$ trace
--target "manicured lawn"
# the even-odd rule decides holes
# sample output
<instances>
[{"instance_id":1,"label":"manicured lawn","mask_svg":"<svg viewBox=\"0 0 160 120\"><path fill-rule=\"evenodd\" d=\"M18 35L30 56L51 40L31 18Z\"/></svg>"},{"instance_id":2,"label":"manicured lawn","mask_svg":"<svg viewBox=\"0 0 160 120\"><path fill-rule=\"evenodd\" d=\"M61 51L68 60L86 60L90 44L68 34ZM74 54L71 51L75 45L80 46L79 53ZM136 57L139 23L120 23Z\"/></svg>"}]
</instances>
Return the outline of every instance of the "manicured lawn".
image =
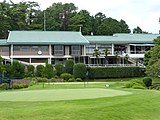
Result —
<instances>
[{"instance_id":1,"label":"manicured lawn","mask_svg":"<svg viewBox=\"0 0 160 120\"><path fill-rule=\"evenodd\" d=\"M0 101L53 101L68 100L85 99L101 98L104 97L110 97L122 95L127 95L132 93L130 92L117 90L109 89L105 89L95 88L89 89L85 88L87 89L65 89L41 90L34 90L24 91L6 92L1 92L0 95Z\"/></svg>"},{"instance_id":2,"label":"manicured lawn","mask_svg":"<svg viewBox=\"0 0 160 120\"><path fill-rule=\"evenodd\" d=\"M35 101L0 101L0 120L159 120L160 118L160 106L159 108L160 102L160 91L150 90L138 90L118 88L117 93L123 91L127 92L128 91L133 94L124 95L109 97L92 98L84 99L72 100L50 101L40 101L42 100ZM45 100L48 95L43 93L45 91L55 91L62 90L64 91L71 90L75 91L78 90L79 92L85 90L93 90L92 92L96 92L95 90L101 90L96 93L98 93L102 90L108 94L116 90L107 91L111 89L109 89L104 86L107 83L101 83L96 86L96 84L92 84L96 87L91 87L83 88L79 88L83 85L77 85L78 89L73 89L75 85L70 85L71 89L69 89L69 85L67 87L62 85L58 85L56 89L53 89L54 85L49 87L42 88L42 85L33 86L29 89L21 90L6 92L1 92L0 94L9 93L17 93L14 99L18 99L18 94L27 90L31 95L35 91L40 91L36 94L42 94ZM110 83L112 89L113 84L121 85L121 83L113 82L115 83ZM81 96L77 92L76 97ZM5 97L0 96L1 100ZM33 99L32 97L27 99ZM38 90L41 88L42 90Z\"/></svg>"}]
</instances>

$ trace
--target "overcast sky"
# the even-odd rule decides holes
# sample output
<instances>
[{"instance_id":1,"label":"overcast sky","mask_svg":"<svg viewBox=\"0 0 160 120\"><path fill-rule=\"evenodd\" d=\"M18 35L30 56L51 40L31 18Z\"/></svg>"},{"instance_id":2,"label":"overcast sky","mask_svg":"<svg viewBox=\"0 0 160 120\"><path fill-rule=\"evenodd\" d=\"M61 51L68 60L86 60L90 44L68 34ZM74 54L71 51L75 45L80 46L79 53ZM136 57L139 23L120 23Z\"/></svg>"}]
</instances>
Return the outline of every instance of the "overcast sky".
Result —
<instances>
[{"instance_id":1,"label":"overcast sky","mask_svg":"<svg viewBox=\"0 0 160 120\"><path fill-rule=\"evenodd\" d=\"M76 7L78 7L79 10L84 9L90 12L91 15L95 15L96 13L101 12L105 14L107 18L108 17L111 17L118 20L122 19L125 20L131 30L136 27L138 26L144 31L150 32L153 33L158 33L160 29L159 19L160 15L160 0L28 0L31 1L35 1L39 3L42 10L43 10L52 5L52 3L62 2L63 3L70 3L70 2L74 3ZM23 0L12 0L14 3L22 1ZM1 2L4 0L0 0ZM10 0L6 0L8 1Z\"/></svg>"}]
</instances>

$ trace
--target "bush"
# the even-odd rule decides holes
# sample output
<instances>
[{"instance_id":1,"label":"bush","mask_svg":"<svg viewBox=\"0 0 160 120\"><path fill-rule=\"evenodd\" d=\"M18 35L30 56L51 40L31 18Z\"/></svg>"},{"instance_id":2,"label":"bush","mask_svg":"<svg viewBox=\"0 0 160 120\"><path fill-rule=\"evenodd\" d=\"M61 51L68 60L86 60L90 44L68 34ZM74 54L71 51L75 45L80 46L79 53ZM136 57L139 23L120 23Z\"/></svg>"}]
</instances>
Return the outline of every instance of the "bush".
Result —
<instances>
[{"instance_id":1,"label":"bush","mask_svg":"<svg viewBox=\"0 0 160 120\"><path fill-rule=\"evenodd\" d=\"M43 73L44 66L42 65L38 65L36 68L36 76L38 77L42 77Z\"/></svg>"},{"instance_id":2,"label":"bush","mask_svg":"<svg viewBox=\"0 0 160 120\"><path fill-rule=\"evenodd\" d=\"M132 88L137 89L146 89L144 86L140 85L136 84L138 85L133 85Z\"/></svg>"},{"instance_id":3,"label":"bush","mask_svg":"<svg viewBox=\"0 0 160 120\"><path fill-rule=\"evenodd\" d=\"M68 73L73 74L73 68L74 64L73 60L66 60L65 65L65 72Z\"/></svg>"},{"instance_id":4,"label":"bush","mask_svg":"<svg viewBox=\"0 0 160 120\"><path fill-rule=\"evenodd\" d=\"M75 78L82 78L82 79L86 78L87 69L85 64L81 63L77 63L79 64L75 64L73 70L73 74Z\"/></svg>"},{"instance_id":5,"label":"bush","mask_svg":"<svg viewBox=\"0 0 160 120\"><path fill-rule=\"evenodd\" d=\"M70 82L75 82L75 78L71 78L67 81Z\"/></svg>"},{"instance_id":6,"label":"bush","mask_svg":"<svg viewBox=\"0 0 160 120\"><path fill-rule=\"evenodd\" d=\"M120 78L135 77L144 76L144 69L139 67L89 67L88 70L88 76L90 79L103 78Z\"/></svg>"},{"instance_id":7,"label":"bush","mask_svg":"<svg viewBox=\"0 0 160 120\"><path fill-rule=\"evenodd\" d=\"M9 88L9 84L5 83L1 84L0 85L0 90L7 90Z\"/></svg>"},{"instance_id":8,"label":"bush","mask_svg":"<svg viewBox=\"0 0 160 120\"><path fill-rule=\"evenodd\" d=\"M37 82L47 82L49 80L46 78L41 78L40 77L36 78L37 80Z\"/></svg>"},{"instance_id":9,"label":"bush","mask_svg":"<svg viewBox=\"0 0 160 120\"><path fill-rule=\"evenodd\" d=\"M72 78L72 75L68 73L63 73L60 75L60 79L61 78L67 81L71 78Z\"/></svg>"},{"instance_id":10,"label":"bush","mask_svg":"<svg viewBox=\"0 0 160 120\"><path fill-rule=\"evenodd\" d=\"M17 61L13 61L11 65L11 69L10 73L13 78L23 78L25 73L25 66L20 63Z\"/></svg>"},{"instance_id":11,"label":"bush","mask_svg":"<svg viewBox=\"0 0 160 120\"><path fill-rule=\"evenodd\" d=\"M51 64L46 64L46 65L43 70L43 77L50 79L50 78L54 77L55 74L56 76L57 71L53 70L53 68Z\"/></svg>"},{"instance_id":12,"label":"bush","mask_svg":"<svg viewBox=\"0 0 160 120\"><path fill-rule=\"evenodd\" d=\"M144 83L146 87L150 87L152 84L152 79L148 77L145 77L143 80Z\"/></svg>"},{"instance_id":13,"label":"bush","mask_svg":"<svg viewBox=\"0 0 160 120\"><path fill-rule=\"evenodd\" d=\"M78 82L82 82L82 79L80 78L76 78L77 83Z\"/></svg>"},{"instance_id":14,"label":"bush","mask_svg":"<svg viewBox=\"0 0 160 120\"><path fill-rule=\"evenodd\" d=\"M30 86L26 84L13 84L12 87L13 89L17 89L28 88Z\"/></svg>"},{"instance_id":15,"label":"bush","mask_svg":"<svg viewBox=\"0 0 160 120\"><path fill-rule=\"evenodd\" d=\"M142 80L140 79L134 79L130 81L124 85L126 89L127 88L132 88L137 89L135 88L139 89L138 88L140 89L141 88L145 88L145 86Z\"/></svg>"},{"instance_id":16,"label":"bush","mask_svg":"<svg viewBox=\"0 0 160 120\"><path fill-rule=\"evenodd\" d=\"M35 67L32 65L28 65L27 68L27 70L25 74L26 77L34 77L35 75L34 71Z\"/></svg>"},{"instance_id":17,"label":"bush","mask_svg":"<svg viewBox=\"0 0 160 120\"><path fill-rule=\"evenodd\" d=\"M55 68L57 72L57 75L60 76L63 72L63 65L61 64L57 64L56 63Z\"/></svg>"}]
</instances>

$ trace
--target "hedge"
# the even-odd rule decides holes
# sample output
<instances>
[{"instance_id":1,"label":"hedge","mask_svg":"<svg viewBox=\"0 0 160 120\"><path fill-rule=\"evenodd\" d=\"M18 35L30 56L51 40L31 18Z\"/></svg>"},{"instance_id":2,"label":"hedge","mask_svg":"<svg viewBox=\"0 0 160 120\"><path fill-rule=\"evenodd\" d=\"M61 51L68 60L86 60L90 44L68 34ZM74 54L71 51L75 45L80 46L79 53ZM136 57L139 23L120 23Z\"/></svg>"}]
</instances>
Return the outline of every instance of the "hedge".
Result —
<instances>
[{"instance_id":1,"label":"hedge","mask_svg":"<svg viewBox=\"0 0 160 120\"><path fill-rule=\"evenodd\" d=\"M144 68L136 67L89 67L88 70L88 76L90 79L105 78L118 78L133 77L138 77L146 75L144 73Z\"/></svg>"}]
</instances>

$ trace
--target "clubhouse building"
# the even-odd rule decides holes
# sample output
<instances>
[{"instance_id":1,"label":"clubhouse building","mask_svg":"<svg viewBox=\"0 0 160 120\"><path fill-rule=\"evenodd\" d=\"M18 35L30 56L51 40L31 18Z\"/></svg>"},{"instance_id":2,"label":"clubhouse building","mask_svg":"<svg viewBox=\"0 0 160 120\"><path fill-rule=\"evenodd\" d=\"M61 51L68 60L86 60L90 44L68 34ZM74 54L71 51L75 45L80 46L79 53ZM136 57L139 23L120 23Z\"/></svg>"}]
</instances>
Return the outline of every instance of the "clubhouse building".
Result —
<instances>
[{"instance_id":1,"label":"clubhouse building","mask_svg":"<svg viewBox=\"0 0 160 120\"><path fill-rule=\"evenodd\" d=\"M115 34L112 36L92 36L94 35L86 36L82 36L81 32L59 31L11 31L9 34L8 39L4 40L0 40L0 54L2 58L3 58L5 62L11 62L15 60L27 65L32 64L32 65L45 64L46 62L53 65L58 64L64 64L65 60L69 59L73 59L75 63L84 63L89 66L93 66L97 65L102 66L127 66L142 65L143 60L145 52L149 50L153 47L153 40L157 38L160 34ZM97 56L93 56L96 48L101 54ZM106 48L108 50L106 57L105 53Z\"/></svg>"}]
</instances>

